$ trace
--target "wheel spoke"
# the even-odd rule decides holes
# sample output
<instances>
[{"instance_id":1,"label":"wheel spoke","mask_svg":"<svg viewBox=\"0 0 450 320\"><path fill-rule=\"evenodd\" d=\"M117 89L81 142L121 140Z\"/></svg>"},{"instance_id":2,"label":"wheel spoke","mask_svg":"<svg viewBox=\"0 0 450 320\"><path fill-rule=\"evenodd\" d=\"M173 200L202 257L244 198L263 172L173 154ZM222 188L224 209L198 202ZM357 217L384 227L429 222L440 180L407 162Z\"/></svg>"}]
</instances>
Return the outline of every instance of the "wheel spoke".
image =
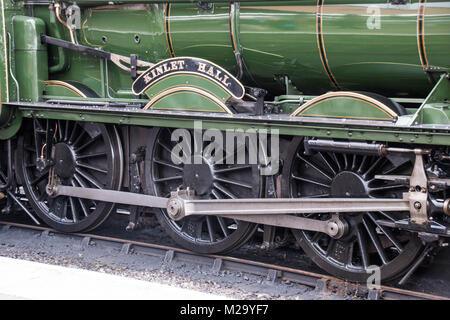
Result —
<instances>
[{"instance_id":1,"label":"wheel spoke","mask_svg":"<svg viewBox=\"0 0 450 320\"><path fill-rule=\"evenodd\" d=\"M225 183L231 184L245 188L249 189L253 189L253 186L233 179L228 179L217 177L215 177L215 180Z\"/></svg>"},{"instance_id":2,"label":"wheel spoke","mask_svg":"<svg viewBox=\"0 0 450 320\"><path fill-rule=\"evenodd\" d=\"M105 174L109 173L108 172L108 171L103 169L96 166L95 166L80 162L77 162L77 165L84 168L98 172Z\"/></svg>"},{"instance_id":3,"label":"wheel spoke","mask_svg":"<svg viewBox=\"0 0 450 320\"><path fill-rule=\"evenodd\" d=\"M213 183L214 187L230 198L232 199L236 199L237 197L227 188L223 186L218 183Z\"/></svg>"},{"instance_id":4,"label":"wheel spoke","mask_svg":"<svg viewBox=\"0 0 450 320\"><path fill-rule=\"evenodd\" d=\"M356 162L357 158L357 155L355 154L353 154L352 163L351 169L353 172L356 168L357 160Z\"/></svg>"},{"instance_id":5,"label":"wheel spoke","mask_svg":"<svg viewBox=\"0 0 450 320\"><path fill-rule=\"evenodd\" d=\"M336 153L332 153L333 157L333 158L335 161L338 167L338 171L342 171L342 167L340 162L338 158Z\"/></svg>"},{"instance_id":6,"label":"wheel spoke","mask_svg":"<svg viewBox=\"0 0 450 320\"><path fill-rule=\"evenodd\" d=\"M217 219L221 229L225 237L228 237L229 235L229 234L226 224L224 220L225 219L219 216L217 216Z\"/></svg>"},{"instance_id":7,"label":"wheel spoke","mask_svg":"<svg viewBox=\"0 0 450 320\"><path fill-rule=\"evenodd\" d=\"M301 160L310 166L318 172L324 176L331 182L332 180L332 178L322 170L320 169L316 166L301 156L297 153L296 156Z\"/></svg>"},{"instance_id":8,"label":"wheel spoke","mask_svg":"<svg viewBox=\"0 0 450 320\"><path fill-rule=\"evenodd\" d=\"M348 156L345 152L343 155L344 161L344 169L350 168L349 167L349 165Z\"/></svg>"},{"instance_id":9,"label":"wheel spoke","mask_svg":"<svg viewBox=\"0 0 450 320\"><path fill-rule=\"evenodd\" d=\"M377 235L374 230L363 217L362 221L365 228L369 236L369 237L374 245L383 263L383 264L387 264L388 260L385 254L384 250L380 241Z\"/></svg>"},{"instance_id":10,"label":"wheel spoke","mask_svg":"<svg viewBox=\"0 0 450 320\"><path fill-rule=\"evenodd\" d=\"M75 204L72 197L69 197L70 204L71 208L72 216L74 223L78 222L79 220L75 205Z\"/></svg>"},{"instance_id":11,"label":"wheel spoke","mask_svg":"<svg viewBox=\"0 0 450 320\"><path fill-rule=\"evenodd\" d=\"M377 159L369 168L363 175L363 178L366 179L368 178L375 168L380 167L381 167L380 163L385 160L383 159L385 158L381 158L381 157Z\"/></svg>"},{"instance_id":12,"label":"wheel spoke","mask_svg":"<svg viewBox=\"0 0 450 320\"><path fill-rule=\"evenodd\" d=\"M346 264L349 265L353 265L353 257L355 242L353 241L349 244L348 249L347 256L347 260Z\"/></svg>"},{"instance_id":13,"label":"wheel spoke","mask_svg":"<svg viewBox=\"0 0 450 320\"><path fill-rule=\"evenodd\" d=\"M363 156L361 163L357 171L361 174L363 172L364 168L365 167L368 160L368 156Z\"/></svg>"},{"instance_id":14,"label":"wheel spoke","mask_svg":"<svg viewBox=\"0 0 450 320\"><path fill-rule=\"evenodd\" d=\"M304 178L296 176L293 174L290 176L294 179L309 183L313 184L327 188L331 188L331 186L323 183L321 183L317 181Z\"/></svg>"},{"instance_id":15,"label":"wheel spoke","mask_svg":"<svg viewBox=\"0 0 450 320\"><path fill-rule=\"evenodd\" d=\"M73 139L74 140L77 129L78 123L76 122L75 121L69 138L69 139L68 143L71 144L72 144Z\"/></svg>"},{"instance_id":16,"label":"wheel spoke","mask_svg":"<svg viewBox=\"0 0 450 320\"><path fill-rule=\"evenodd\" d=\"M336 175L337 173L334 169L331 164L326 158L322 152L318 152L319 155L323 161L331 171L334 174L332 175Z\"/></svg>"},{"instance_id":17,"label":"wheel spoke","mask_svg":"<svg viewBox=\"0 0 450 320\"><path fill-rule=\"evenodd\" d=\"M370 192L383 191L395 189L404 188L407 186L400 184L398 185L391 185L379 187L370 188L369 191Z\"/></svg>"},{"instance_id":18,"label":"wheel spoke","mask_svg":"<svg viewBox=\"0 0 450 320\"><path fill-rule=\"evenodd\" d=\"M85 205L83 201L83 199L79 198L77 198L78 201L82 209L83 213L86 216L84 217L88 217L89 216L89 212ZM77 186L73 180L71 182L72 186L77 187Z\"/></svg>"},{"instance_id":19,"label":"wheel spoke","mask_svg":"<svg viewBox=\"0 0 450 320\"><path fill-rule=\"evenodd\" d=\"M180 171L183 171L183 167L179 166L169 162L166 162L166 161L154 158L153 157L153 162L164 166L173 168Z\"/></svg>"},{"instance_id":20,"label":"wheel spoke","mask_svg":"<svg viewBox=\"0 0 450 320\"><path fill-rule=\"evenodd\" d=\"M215 237L214 229L213 226L212 221L212 217L208 216L206 216L206 221L209 237L211 242L214 242L216 238Z\"/></svg>"},{"instance_id":21,"label":"wheel spoke","mask_svg":"<svg viewBox=\"0 0 450 320\"><path fill-rule=\"evenodd\" d=\"M158 183L161 182L172 181L177 180L181 180L184 178L181 176L171 176L173 177L169 177L159 178L153 179L153 181Z\"/></svg>"},{"instance_id":22,"label":"wheel spoke","mask_svg":"<svg viewBox=\"0 0 450 320\"><path fill-rule=\"evenodd\" d=\"M95 187L99 189L103 189L104 187L98 180L89 174L87 173L83 170L79 168L75 168L76 172L89 182L95 186Z\"/></svg>"},{"instance_id":23,"label":"wheel spoke","mask_svg":"<svg viewBox=\"0 0 450 320\"><path fill-rule=\"evenodd\" d=\"M75 149L78 144L79 144L86 133L86 132L84 129L78 136L76 139L72 144L72 145Z\"/></svg>"},{"instance_id":24,"label":"wheel spoke","mask_svg":"<svg viewBox=\"0 0 450 320\"><path fill-rule=\"evenodd\" d=\"M315 232L313 236L311 237L310 241L313 243L318 243L319 240L324 236L325 236L325 234L321 232Z\"/></svg>"},{"instance_id":25,"label":"wheel spoke","mask_svg":"<svg viewBox=\"0 0 450 320\"><path fill-rule=\"evenodd\" d=\"M107 153L105 152L99 152L90 154L82 155L77 155L76 157L78 160L83 159L93 158L98 157L107 157Z\"/></svg>"},{"instance_id":26,"label":"wheel spoke","mask_svg":"<svg viewBox=\"0 0 450 320\"><path fill-rule=\"evenodd\" d=\"M250 165L242 165L240 166L236 166L228 168L219 169L215 169L214 172L217 173L225 173L235 171L246 169L249 169L253 167Z\"/></svg>"},{"instance_id":27,"label":"wheel spoke","mask_svg":"<svg viewBox=\"0 0 450 320\"><path fill-rule=\"evenodd\" d=\"M61 121L59 120L57 120L57 129L56 129L58 132L59 141L62 141L63 137L63 131L62 133L63 128L61 124Z\"/></svg>"},{"instance_id":28,"label":"wheel spoke","mask_svg":"<svg viewBox=\"0 0 450 320\"><path fill-rule=\"evenodd\" d=\"M83 182L81 178L77 173L76 175L75 173L74 178L79 185L84 188L88 188L88 185ZM96 207L96 202L93 200L90 201L93 203L94 207Z\"/></svg>"},{"instance_id":29,"label":"wheel spoke","mask_svg":"<svg viewBox=\"0 0 450 320\"><path fill-rule=\"evenodd\" d=\"M362 231L360 225L358 225L356 231L357 239L360 250L362 260L364 269L367 269L370 263L369 262L369 257L367 251L367 249L366 240Z\"/></svg>"},{"instance_id":30,"label":"wheel spoke","mask_svg":"<svg viewBox=\"0 0 450 320\"><path fill-rule=\"evenodd\" d=\"M382 225L378 224L372 213L369 213L368 215L369 217L377 226L385 235L397 249L400 253L403 252L403 247L400 242L396 239L393 233L386 227Z\"/></svg>"},{"instance_id":31,"label":"wheel spoke","mask_svg":"<svg viewBox=\"0 0 450 320\"><path fill-rule=\"evenodd\" d=\"M175 154L172 150L158 139L157 142L158 146L159 145L171 155L171 158L175 158L179 163L184 163L184 161L183 159L178 156L180 155Z\"/></svg>"},{"instance_id":32,"label":"wheel spoke","mask_svg":"<svg viewBox=\"0 0 450 320\"><path fill-rule=\"evenodd\" d=\"M70 122L67 120L65 121L65 125L64 136L63 141L67 141L69 137L68 134L69 136L69 126Z\"/></svg>"},{"instance_id":33,"label":"wheel spoke","mask_svg":"<svg viewBox=\"0 0 450 320\"><path fill-rule=\"evenodd\" d=\"M394 222L396 221L389 213L380 211L378 212L388 219Z\"/></svg>"},{"instance_id":34,"label":"wheel spoke","mask_svg":"<svg viewBox=\"0 0 450 320\"><path fill-rule=\"evenodd\" d=\"M92 139L88 141L84 144L78 148L76 148L74 149L76 153L80 153L83 150L91 145L98 140L101 136L102 135L98 135L92 138Z\"/></svg>"},{"instance_id":35,"label":"wheel spoke","mask_svg":"<svg viewBox=\"0 0 450 320\"><path fill-rule=\"evenodd\" d=\"M336 239L332 238L330 238L327 248L326 252L326 256L329 257L333 252L334 248L336 244Z\"/></svg>"}]
</instances>

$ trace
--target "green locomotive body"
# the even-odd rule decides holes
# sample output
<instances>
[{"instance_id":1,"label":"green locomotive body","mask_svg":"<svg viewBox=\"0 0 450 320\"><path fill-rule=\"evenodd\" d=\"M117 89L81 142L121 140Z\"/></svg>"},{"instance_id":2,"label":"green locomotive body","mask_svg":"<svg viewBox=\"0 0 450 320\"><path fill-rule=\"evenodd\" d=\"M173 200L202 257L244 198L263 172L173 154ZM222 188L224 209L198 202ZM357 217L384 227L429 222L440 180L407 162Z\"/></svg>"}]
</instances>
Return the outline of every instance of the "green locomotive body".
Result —
<instances>
[{"instance_id":1,"label":"green locomotive body","mask_svg":"<svg viewBox=\"0 0 450 320\"><path fill-rule=\"evenodd\" d=\"M119 1L81 0L74 2L1 0L0 65L0 137L5 155L0 159L5 210L20 202L14 192L22 185L32 211L21 205L34 220L34 213L45 223L69 233L94 229L108 217L117 203L130 206L130 229L136 222L143 207L153 207L166 232L186 248L206 253L227 252L246 242L255 232L257 223L264 224L268 242L279 228L291 228L297 241L316 263L333 274L354 281L366 281L372 264L380 267L383 281L409 273L450 234L450 75L450 2L425 0L365 1L167 1L123 0ZM257 163L212 161L219 152L217 133L243 133L248 140L223 158L243 156L247 160L258 153ZM201 151L186 156L182 147L198 148L200 140ZM226 135L220 143L228 143L236 137ZM262 145L274 147L270 152L259 151ZM177 137L177 129L187 129Z\"/></svg>"}]
</instances>

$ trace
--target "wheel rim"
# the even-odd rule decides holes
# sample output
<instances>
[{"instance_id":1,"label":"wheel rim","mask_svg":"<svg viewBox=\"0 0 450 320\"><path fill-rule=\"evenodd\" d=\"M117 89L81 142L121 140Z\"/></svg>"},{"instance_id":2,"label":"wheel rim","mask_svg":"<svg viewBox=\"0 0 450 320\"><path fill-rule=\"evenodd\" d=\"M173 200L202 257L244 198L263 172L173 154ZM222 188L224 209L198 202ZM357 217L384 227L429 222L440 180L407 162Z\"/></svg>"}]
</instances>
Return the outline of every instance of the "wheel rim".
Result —
<instances>
[{"instance_id":1,"label":"wheel rim","mask_svg":"<svg viewBox=\"0 0 450 320\"><path fill-rule=\"evenodd\" d=\"M421 243L415 234L378 224L376 220L383 219L393 222L408 217L409 212L366 212L364 213L348 213L338 214L349 224L349 231L340 239L334 239L323 233L297 230L293 231L295 236L302 247L319 266L336 275L352 281L365 281L372 273L373 267L380 267L381 280L388 280L399 275L405 271L423 248ZM374 175L403 174L410 174L412 167L412 162L408 157L398 158L393 161L387 158L328 152L319 152L313 155L304 155L302 141L297 141L297 147L284 173L284 178L288 186L285 190L285 194L290 197L324 198L328 197L401 198L403 192L408 192L407 187L396 183L376 179ZM326 220L330 218L332 214L308 214L307 217L315 219Z\"/></svg>"},{"instance_id":2,"label":"wheel rim","mask_svg":"<svg viewBox=\"0 0 450 320\"><path fill-rule=\"evenodd\" d=\"M23 185L26 195L37 215L53 228L68 232L75 232L91 230L96 227L107 218L115 204L71 197L61 196L54 198L49 197L44 189L48 182L49 167L39 171L36 159L45 153L45 135L49 126L55 129L53 138L54 153L53 168L61 184L77 187L105 189L117 189L121 182L121 173L122 159L120 153L120 142L114 129L99 124L64 121L35 120L33 124L28 127L33 134L24 136L19 139L18 156Z\"/></svg>"},{"instance_id":3,"label":"wheel rim","mask_svg":"<svg viewBox=\"0 0 450 320\"><path fill-rule=\"evenodd\" d=\"M188 187L195 190L197 195L204 199L220 199L249 197L256 197L260 195L260 178L256 165L217 165L209 158L197 156L198 164L185 164L175 165L171 160L171 151L174 146L170 139L172 131L166 128L158 130L155 134L155 138L149 149L153 151L148 156L146 168L149 179L149 193L158 196L169 197L171 191L175 191L179 187L184 189ZM257 226L251 223L214 216L190 216L178 221L174 221L169 218L165 210L159 210L159 219L161 223L177 243L190 250L206 253L213 253L226 252L232 250L246 242L254 232Z\"/></svg>"}]
</instances>

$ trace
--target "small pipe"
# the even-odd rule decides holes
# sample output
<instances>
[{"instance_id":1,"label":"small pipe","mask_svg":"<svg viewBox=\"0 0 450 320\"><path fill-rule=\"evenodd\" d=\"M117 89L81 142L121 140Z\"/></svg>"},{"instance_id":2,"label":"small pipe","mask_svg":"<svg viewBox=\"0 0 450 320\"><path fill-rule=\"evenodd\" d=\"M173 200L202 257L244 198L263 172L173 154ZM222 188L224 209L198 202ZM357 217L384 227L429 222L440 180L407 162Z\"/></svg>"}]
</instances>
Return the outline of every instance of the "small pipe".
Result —
<instances>
[{"instance_id":1,"label":"small pipe","mask_svg":"<svg viewBox=\"0 0 450 320\"><path fill-rule=\"evenodd\" d=\"M16 86L17 90L17 101L20 101L19 89L19 85L17 80L14 75L12 69L12 60L11 62L12 56L12 46L11 35L9 31L7 34L8 35L9 43L9 70L11 77L13 80Z\"/></svg>"},{"instance_id":2,"label":"small pipe","mask_svg":"<svg viewBox=\"0 0 450 320\"><path fill-rule=\"evenodd\" d=\"M65 55L64 50L61 46L57 48L58 56L58 63L55 65L49 67L49 73L55 73L60 72L66 70L68 66L68 62ZM55 26L54 27L49 29L55 32L51 35L57 38L62 38L62 36L59 28L56 22L56 18L55 11L50 9L50 23Z\"/></svg>"},{"instance_id":3,"label":"small pipe","mask_svg":"<svg viewBox=\"0 0 450 320\"><path fill-rule=\"evenodd\" d=\"M71 42L75 44L75 41L73 31L71 27L64 21L61 19L60 14L61 6L59 3L55 3L54 5L55 9L55 13L57 18L59 22L65 26L69 31L71 40Z\"/></svg>"}]
</instances>

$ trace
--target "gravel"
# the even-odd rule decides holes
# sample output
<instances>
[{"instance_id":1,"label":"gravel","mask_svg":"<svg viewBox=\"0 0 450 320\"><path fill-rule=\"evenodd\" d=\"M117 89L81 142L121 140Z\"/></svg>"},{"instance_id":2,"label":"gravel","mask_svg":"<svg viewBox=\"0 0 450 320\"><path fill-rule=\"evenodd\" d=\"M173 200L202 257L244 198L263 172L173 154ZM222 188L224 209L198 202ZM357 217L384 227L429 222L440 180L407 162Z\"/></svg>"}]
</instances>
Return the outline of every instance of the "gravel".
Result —
<instances>
[{"instance_id":1,"label":"gravel","mask_svg":"<svg viewBox=\"0 0 450 320\"><path fill-rule=\"evenodd\" d=\"M0 256L26 260L74 268L78 268L117 275L205 292L236 299L250 299L265 300L269 299L292 300L317 299L343 299L354 298L327 292L316 292L311 288L286 281L278 281L274 284L267 282L264 277L239 272L223 271L214 276L209 267L183 262L176 259L168 266L163 264L161 257L157 257L133 252L127 255L123 254L116 248L99 246L92 242L88 248L80 247L81 239L68 236L45 235L32 231L13 228L9 230L0 230Z\"/></svg>"}]
</instances>

